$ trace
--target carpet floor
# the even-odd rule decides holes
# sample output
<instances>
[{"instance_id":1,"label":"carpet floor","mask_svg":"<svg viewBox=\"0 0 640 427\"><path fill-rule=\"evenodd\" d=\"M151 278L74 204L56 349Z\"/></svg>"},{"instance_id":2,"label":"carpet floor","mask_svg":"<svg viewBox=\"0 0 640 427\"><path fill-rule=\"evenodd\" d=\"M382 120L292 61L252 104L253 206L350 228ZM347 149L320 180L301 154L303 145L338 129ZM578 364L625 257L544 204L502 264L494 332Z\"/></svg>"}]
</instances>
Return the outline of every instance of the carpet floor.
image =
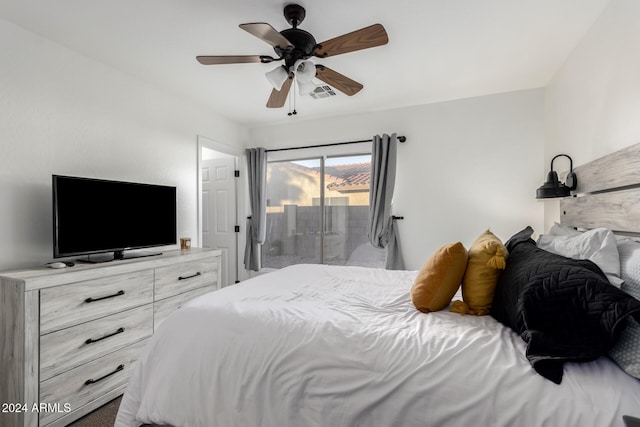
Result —
<instances>
[{"instance_id":1,"label":"carpet floor","mask_svg":"<svg viewBox=\"0 0 640 427\"><path fill-rule=\"evenodd\" d=\"M67 427L113 427L114 425L118 409L121 401L121 396L115 399L97 409L74 422Z\"/></svg>"}]
</instances>

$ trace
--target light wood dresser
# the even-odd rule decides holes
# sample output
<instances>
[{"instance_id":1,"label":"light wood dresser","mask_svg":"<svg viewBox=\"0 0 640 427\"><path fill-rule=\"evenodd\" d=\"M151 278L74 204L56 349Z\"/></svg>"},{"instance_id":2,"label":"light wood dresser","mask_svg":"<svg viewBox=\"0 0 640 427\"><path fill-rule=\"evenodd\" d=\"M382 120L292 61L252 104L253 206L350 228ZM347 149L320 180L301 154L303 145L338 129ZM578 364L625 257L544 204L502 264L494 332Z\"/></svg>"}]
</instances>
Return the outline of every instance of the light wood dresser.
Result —
<instances>
[{"instance_id":1,"label":"light wood dresser","mask_svg":"<svg viewBox=\"0 0 640 427\"><path fill-rule=\"evenodd\" d=\"M135 362L158 325L172 312L191 299L217 289L220 283L220 250L194 249L186 251L174 250L155 256L97 264L80 264L62 269L38 268L0 273L0 401L0 426L64 426L123 393Z\"/></svg>"}]
</instances>

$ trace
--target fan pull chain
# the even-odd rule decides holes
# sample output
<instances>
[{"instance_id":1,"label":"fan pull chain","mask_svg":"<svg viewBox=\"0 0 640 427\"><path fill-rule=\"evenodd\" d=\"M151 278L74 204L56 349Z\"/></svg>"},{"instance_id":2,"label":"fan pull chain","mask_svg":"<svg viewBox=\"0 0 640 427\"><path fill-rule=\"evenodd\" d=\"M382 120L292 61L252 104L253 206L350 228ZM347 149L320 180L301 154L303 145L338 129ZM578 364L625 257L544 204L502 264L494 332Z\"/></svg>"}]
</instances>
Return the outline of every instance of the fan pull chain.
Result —
<instances>
[{"instance_id":1,"label":"fan pull chain","mask_svg":"<svg viewBox=\"0 0 640 427\"><path fill-rule=\"evenodd\" d=\"M291 90L288 95L288 110L289 110L287 114L288 116L292 116L292 94L293 90Z\"/></svg>"},{"instance_id":2,"label":"fan pull chain","mask_svg":"<svg viewBox=\"0 0 640 427\"><path fill-rule=\"evenodd\" d=\"M292 89L289 94L289 111L288 116L297 115L296 106L296 98L295 94L296 90L296 85L294 81L292 84ZM293 111L291 111L291 110L292 98L293 100Z\"/></svg>"},{"instance_id":3,"label":"fan pull chain","mask_svg":"<svg viewBox=\"0 0 640 427\"><path fill-rule=\"evenodd\" d=\"M296 85L294 81L293 88L293 107L294 107L293 111L293 115L295 115L297 114L296 107Z\"/></svg>"}]
</instances>

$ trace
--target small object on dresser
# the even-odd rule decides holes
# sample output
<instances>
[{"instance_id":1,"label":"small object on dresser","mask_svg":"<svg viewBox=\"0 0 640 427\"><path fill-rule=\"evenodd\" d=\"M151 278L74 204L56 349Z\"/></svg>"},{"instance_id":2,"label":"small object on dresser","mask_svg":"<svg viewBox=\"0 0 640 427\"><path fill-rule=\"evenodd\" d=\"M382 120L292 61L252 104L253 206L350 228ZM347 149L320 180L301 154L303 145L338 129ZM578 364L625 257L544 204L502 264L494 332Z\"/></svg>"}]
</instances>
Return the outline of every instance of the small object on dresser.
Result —
<instances>
[{"instance_id":1,"label":"small object on dresser","mask_svg":"<svg viewBox=\"0 0 640 427\"><path fill-rule=\"evenodd\" d=\"M53 262L46 264L47 267L56 269L65 268L67 267L67 264L63 262Z\"/></svg>"},{"instance_id":2,"label":"small object on dresser","mask_svg":"<svg viewBox=\"0 0 640 427\"><path fill-rule=\"evenodd\" d=\"M181 237L180 240L180 249L183 250L189 250L191 247L191 238L189 237Z\"/></svg>"}]
</instances>

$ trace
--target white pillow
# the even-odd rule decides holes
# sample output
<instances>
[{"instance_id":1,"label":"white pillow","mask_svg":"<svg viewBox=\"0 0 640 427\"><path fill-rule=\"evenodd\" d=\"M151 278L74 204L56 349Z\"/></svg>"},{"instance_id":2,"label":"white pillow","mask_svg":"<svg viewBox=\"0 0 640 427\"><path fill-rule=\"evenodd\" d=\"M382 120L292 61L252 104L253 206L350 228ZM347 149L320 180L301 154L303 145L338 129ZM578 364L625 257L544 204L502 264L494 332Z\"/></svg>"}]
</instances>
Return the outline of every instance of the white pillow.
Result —
<instances>
[{"instance_id":1,"label":"white pillow","mask_svg":"<svg viewBox=\"0 0 640 427\"><path fill-rule=\"evenodd\" d=\"M620 260L615 236L611 230L604 228L597 228L585 232L571 235L542 235L538 238L537 245L540 248L556 254L575 259L584 260L590 260L596 264L606 276L611 284L619 288L623 282L620 276Z\"/></svg>"},{"instance_id":2,"label":"white pillow","mask_svg":"<svg viewBox=\"0 0 640 427\"><path fill-rule=\"evenodd\" d=\"M577 230L572 227L555 222L554 221L554 225L550 228L549 234L553 236L559 236L568 235L570 236L579 235L583 233Z\"/></svg>"}]
</instances>

